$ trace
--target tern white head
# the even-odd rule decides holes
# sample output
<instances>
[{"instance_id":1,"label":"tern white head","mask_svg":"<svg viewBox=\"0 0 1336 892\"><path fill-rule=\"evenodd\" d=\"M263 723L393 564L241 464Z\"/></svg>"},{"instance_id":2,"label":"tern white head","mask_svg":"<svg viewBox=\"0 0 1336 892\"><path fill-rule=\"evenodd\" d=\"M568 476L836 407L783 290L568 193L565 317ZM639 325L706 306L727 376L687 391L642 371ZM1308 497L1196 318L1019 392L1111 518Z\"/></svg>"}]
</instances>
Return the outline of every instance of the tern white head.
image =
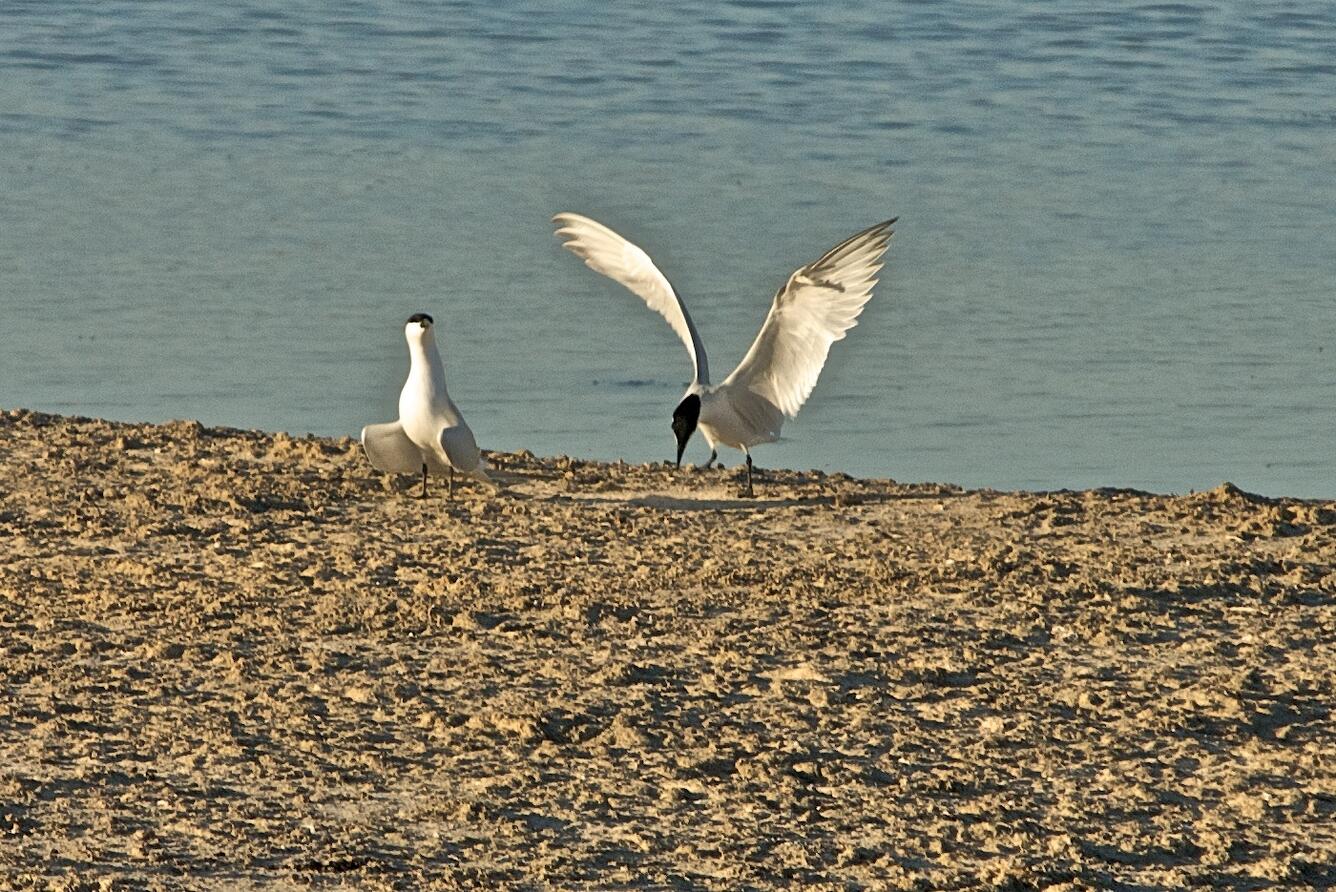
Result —
<instances>
[{"instance_id":1,"label":"tern white head","mask_svg":"<svg viewBox=\"0 0 1336 892\"><path fill-rule=\"evenodd\" d=\"M564 247L584 259L587 266L625 286L665 319L685 345L693 363L693 380L673 413L672 429L676 438L678 466L692 433L699 428L711 449L706 468L716 459L719 444L742 450L746 457L747 476L746 493L752 496L752 446L777 440L785 416L794 417L812 391L833 342L844 338L869 300L891 236L894 218L865 229L837 245L817 260L798 269L777 292L761 329L744 359L721 384L711 386L705 349L684 302L643 250L600 223L574 213L559 213L553 218Z\"/></svg>"},{"instance_id":2,"label":"tern white head","mask_svg":"<svg viewBox=\"0 0 1336 892\"><path fill-rule=\"evenodd\" d=\"M421 498L426 498L428 472L448 476L448 496L453 496L453 477L456 470L481 481L489 482L486 467L471 431L447 392L443 362L435 341L433 317L425 313L416 313L408 319L404 329L410 357L410 369L399 399L399 421L368 425L361 430L361 442L372 465L382 471L401 474L422 472Z\"/></svg>"}]
</instances>

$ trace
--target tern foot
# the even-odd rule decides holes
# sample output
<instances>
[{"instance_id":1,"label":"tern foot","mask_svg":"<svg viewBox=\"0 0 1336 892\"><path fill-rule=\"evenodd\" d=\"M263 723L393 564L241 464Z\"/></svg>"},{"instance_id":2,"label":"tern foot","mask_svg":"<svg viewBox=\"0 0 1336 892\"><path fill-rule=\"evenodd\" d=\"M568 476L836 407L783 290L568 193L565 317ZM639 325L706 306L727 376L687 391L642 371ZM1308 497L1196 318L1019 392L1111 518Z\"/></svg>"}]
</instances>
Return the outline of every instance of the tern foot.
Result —
<instances>
[{"instance_id":1,"label":"tern foot","mask_svg":"<svg viewBox=\"0 0 1336 892\"><path fill-rule=\"evenodd\" d=\"M749 474L744 480L740 481L737 491L738 497L751 499L756 497L751 477Z\"/></svg>"}]
</instances>

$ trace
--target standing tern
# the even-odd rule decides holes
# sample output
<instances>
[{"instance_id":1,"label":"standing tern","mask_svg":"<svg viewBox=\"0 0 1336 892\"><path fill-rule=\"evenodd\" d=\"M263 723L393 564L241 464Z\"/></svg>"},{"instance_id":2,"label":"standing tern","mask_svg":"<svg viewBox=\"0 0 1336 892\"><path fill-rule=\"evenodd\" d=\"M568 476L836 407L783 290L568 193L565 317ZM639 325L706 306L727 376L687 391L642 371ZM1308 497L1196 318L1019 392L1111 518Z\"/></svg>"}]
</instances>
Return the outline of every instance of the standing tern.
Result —
<instances>
[{"instance_id":1,"label":"standing tern","mask_svg":"<svg viewBox=\"0 0 1336 892\"><path fill-rule=\"evenodd\" d=\"M410 369L399 398L399 421L368 425L361 430L361 442L372 465L383 472L404 474L422 472L421 498L426 498L428 472L448 476L448 497L453 498L454 471L458 471L483 482L491 482L473 434L447 392L443 362L434 338L432 316L419 312L408 319L404 329L410 356Z\"/></svg>"},{"instance_id":2,"label":"standing tern","mask_svg":"<svg viewBox=\"0 0 1336 892\"><path fill-rule=\"evenodd\" d=\"M672 428L677 440L677 466L693 432L699 427L712 450L706 468L715 461L719 444L742 450L746 457L747 476L746 495L753 496L751 446L778 440L785 415L793 418L813 390L832 343L845 337L871 296L896 218L874 225L845 240L817 260L796 270L778 291L759 333L741 363L718 385L710 385L707 357L701 339L682 299L644 251L602 224L573 212L554 215L557 237L592 269L622 284L665 318L687 348L694 367L694 379L673 413Z\"/></svg>"}]
</instances>

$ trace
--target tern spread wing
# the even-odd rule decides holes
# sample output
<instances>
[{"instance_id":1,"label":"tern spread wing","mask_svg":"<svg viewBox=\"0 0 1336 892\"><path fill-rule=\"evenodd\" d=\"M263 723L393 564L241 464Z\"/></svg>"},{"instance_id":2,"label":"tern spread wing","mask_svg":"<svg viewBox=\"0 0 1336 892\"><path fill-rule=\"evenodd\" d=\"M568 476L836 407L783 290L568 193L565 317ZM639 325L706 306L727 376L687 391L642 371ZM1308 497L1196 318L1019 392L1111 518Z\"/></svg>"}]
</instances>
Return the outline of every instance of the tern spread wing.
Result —
<instances>
[{"instance_id":1,"label":"tern spread wing","mask_svg":"<svg viewBox=\"0 0 1336 892\"><path fill-rule=\"evenodd\" d=\"M695 384L709 384L707 357L698 333L684 304L668 280L642 249L596 221L573 213L559 213L551 219L559 225L555 235L565 240L562 245L583 259L590 268L618 282L645 301L648 306L663 316L685 345L692 359Z\"/></svg>"},{"instance_id":2,"label":"tern spread wing","mask_svg":"<svg viewBox=\"0 0 1336 892\"><path fill-rule=\"evenodd\" d=\"M722 386L741 385L762 396L792 418L810 395L826 360L830 346L854 326L872 292L892 231L893 219L868 228L836 246L818 260L797 270L776 294L771 309L754 343L738 367L729 375Z\"/></svg>"},{"instance_id":3,"label":"tern spread wing","mask_svg":"<svg viewBox=\"0 0 1336 892\"><path fill-rule=\"evenodd\" d=\"M371 463L376 469L389 473L417 473L423 465L422 451L408 438L399 421L368 425L362 429L360 440Z\"/></svg>"},{"instance_id":4,"label":"tern spread wing","mask_svg":"<svg viewBox=\"0 0 1336 892\"><path fill-rule=\"evenodd\" d=\"M480 452L470 428L461 422L460 424L443 428L439 435L439 441L449 463L455 469L483 480L488 479Z\"/></svg>"}]
</instances>

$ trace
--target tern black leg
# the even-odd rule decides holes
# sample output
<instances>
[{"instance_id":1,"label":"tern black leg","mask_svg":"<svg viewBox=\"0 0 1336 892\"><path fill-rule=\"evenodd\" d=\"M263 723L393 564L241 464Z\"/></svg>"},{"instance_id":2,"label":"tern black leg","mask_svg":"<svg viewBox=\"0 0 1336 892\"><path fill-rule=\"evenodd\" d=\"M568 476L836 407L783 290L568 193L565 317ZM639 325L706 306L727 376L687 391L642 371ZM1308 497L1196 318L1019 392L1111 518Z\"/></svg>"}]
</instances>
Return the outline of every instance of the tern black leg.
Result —
<instances>
[{"instance_id":1,"label":"tern black leg","mask_svg":"<svg viewBox=\"0 0 1336 892\"><path fill-rule=\"evenodd\" d=\"M453 466L450 466L448 474L448 500L453 500L453 493L454 475Z\"/></svg>"},{"instance_id":2,"label":"tern black leg","mask_svg":"<svg viewBox=\"0 0 1336 892\"><path fill-rule=\"evenodd\" d=\"M753 462L749 452L745 452L747 473L746 476L746 496L750 498L754 497L754 493L752 481L752 476Z\"/></svg>"},{"instance_id":3,"label":"tern black leg","mask_svg":"<svg viewBox=\"0 0 1336 892\"><path fill-rule=\"evenodd\" d=\"M422 490L418 498L424 499L427 498L427 486L428 468L425 462L422 466Z\"/></svg>"},{"instance_id":4,"label":"tern black leg","mask_svg":"<svg viewBox=\"0 0 1336 892\"><path fill-rule=\"evenodd\" d=\"M711 454L709 458L703 467L707 469L711 468L717 457L717 451L712 448Z\"/></svg>"}]
</instances>

